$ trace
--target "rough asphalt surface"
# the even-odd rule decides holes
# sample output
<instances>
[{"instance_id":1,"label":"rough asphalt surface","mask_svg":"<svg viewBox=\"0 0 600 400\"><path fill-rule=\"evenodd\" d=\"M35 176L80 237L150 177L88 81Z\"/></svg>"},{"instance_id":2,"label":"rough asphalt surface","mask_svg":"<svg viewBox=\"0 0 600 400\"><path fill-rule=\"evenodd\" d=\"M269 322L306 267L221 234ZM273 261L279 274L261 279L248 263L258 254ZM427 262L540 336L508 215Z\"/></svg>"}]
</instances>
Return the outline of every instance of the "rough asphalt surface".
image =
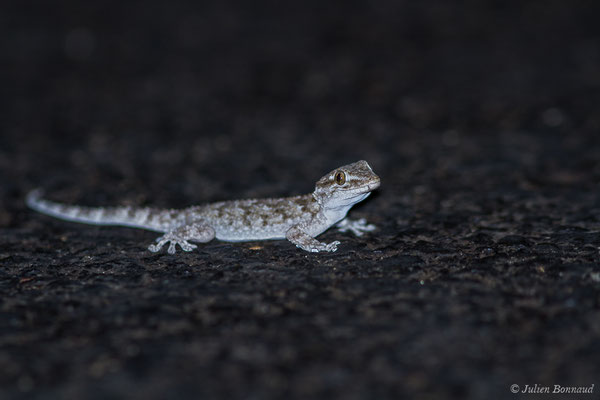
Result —
<instances>
[{"instance_id":1,"label":"rough asphalt surface","mask_svg":"<svg viewBox=\"0 0 600 400\"><path fill-rule=\"evenodd\" d=\"M203 2L176 5L156 2L14 2L0 6L0 391L1 399L91 399L304 398L343 399L391 398L480 399L550 398L545 395L511 393L511 385L592 387L593 394L555 395L551 398L590 399L600 396L600 38L598 2L432 1L399 1ZM381 190L350 213L376 224L379 229L361 238L328 230L320 239L343 242L335 254L307 254L285 241L238 243L210 242L192 253L152 254L145 249L157 234L140 230L88 226L58 221L27 210L22 200L29 189L42 186L52 200L89 205L149 205L176 207L223 199L293 195L308 192L325 171L364 158L382 178Z\"/></svg>"}]
</instances>

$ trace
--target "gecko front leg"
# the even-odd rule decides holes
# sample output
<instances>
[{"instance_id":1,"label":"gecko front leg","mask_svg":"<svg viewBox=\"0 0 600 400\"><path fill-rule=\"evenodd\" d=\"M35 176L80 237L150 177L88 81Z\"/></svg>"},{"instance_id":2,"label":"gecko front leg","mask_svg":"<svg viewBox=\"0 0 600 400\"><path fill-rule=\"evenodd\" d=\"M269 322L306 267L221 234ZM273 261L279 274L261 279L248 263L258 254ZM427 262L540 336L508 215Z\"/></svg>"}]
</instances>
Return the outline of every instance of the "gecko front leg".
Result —
<instances>
[{"instance_id":1,"label":"gecko front leg","mask_svg":"<svg viewBox=\"0 0 600 400\"><path fill-rule=\"evenodd\" d=\"M162 236L156 239L156 244L152 244L147 248L152 252L157 252L169 241L168 254L175 254L176 250L176 245L179 245L183 251L191 251L197 247L196 245L189 243L189 240L203 243L211 241L215 236L215 230L209 226L196 223L191 223L179 226L169 231Z\"/></svg>"},{"instance_id":2,"label":"gecko front leg","mask_svg":"<svg viewBox=\"0 0 600 400\"><path fill-rule=\"evenodd\" d=\"M297 225L290 228L286 233L286 238L298 247L306 251L313 252L326 251L330 252L334 252L337 250L337 246L341 243L338 241L334 241L330 243L326 243L320 242L311 236L303 230Z\"/></svg>"},{"instance_id":3,"label":"gecko front leg","mask_svg":"<svg viewBox=\"0 0 600 400\"><path fill-rule=\"evenodd\" d=\"M375 230L376 226L372 224L367 224L366 220L363 218L357 220L353 220L348 218L344 218L343 220L339 222L336 226L339 232L344 232L351 231L354 235L358 236L362 236L364 232L369 232Z\"/></svg>"}]
</instances>

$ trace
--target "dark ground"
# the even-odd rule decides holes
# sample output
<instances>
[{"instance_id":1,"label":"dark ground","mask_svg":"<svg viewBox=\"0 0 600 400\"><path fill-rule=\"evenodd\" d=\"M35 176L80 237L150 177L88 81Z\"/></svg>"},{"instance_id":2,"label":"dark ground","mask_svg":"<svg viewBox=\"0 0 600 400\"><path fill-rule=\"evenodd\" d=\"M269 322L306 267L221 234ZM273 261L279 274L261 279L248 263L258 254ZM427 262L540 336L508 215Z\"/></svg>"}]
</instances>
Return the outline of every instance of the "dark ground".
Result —
<instances>
[{"instance_id":1,"label":"dark ground","mask_svg":"<svg viewBox=\"0 0 600 400\"><path fill-rule=\"evenodd\" d=\"M511 394L510 385L595 386L593 395L549 396L553 398L600 399L600 28L596 28L600 7L594 1L481 1L439 2L344 2L308 1L285 5L275 1L174 5L145 2L13 2L0 12L1 73L0 150L0 398L155 399L310 397L344 399L367 398L550 398ZM350 213L376 223L380 229L362 238L330 231L320 238L343 241L334 254L308 254L283 241L232 244L213 241L193 253L153 254L145 250L157 234L124 228L103 228L62 222L30 212L22 204L26 191L41 185L53 200L93 205L132 204L174 207L222 199L288 195L309 192L323 172L359 159L367 159L383 180L380 191Z\"/></svg>"}]
</instances>

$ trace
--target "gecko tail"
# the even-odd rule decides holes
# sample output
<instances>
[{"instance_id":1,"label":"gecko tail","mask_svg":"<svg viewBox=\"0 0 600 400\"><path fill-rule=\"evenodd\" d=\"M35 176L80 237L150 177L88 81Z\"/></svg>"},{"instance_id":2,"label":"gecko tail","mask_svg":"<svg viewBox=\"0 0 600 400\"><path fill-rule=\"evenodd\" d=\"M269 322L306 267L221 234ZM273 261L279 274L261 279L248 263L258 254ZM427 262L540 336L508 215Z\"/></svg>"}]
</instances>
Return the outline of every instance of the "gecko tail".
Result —
<instances>
[{"instance_id":1,"label":"gecko tail","mask_svg":"<svg viewBox=\"0 0 600 400\"><path fill-rule=\"evenodd\" d=\"M156 231L165 231L172 222L169 218L164 218L164 212L149 208L141 208L125 206L119 207L88 207L65 204L47 200L43 198L43 191L40 189L34 189L26 195L26 203L28 207L40 213L60 219L75 222L97 225L113 225L134 227ZM156 218L162 216L163 218Z\"/></svg>"},{"instance_id":2,"label":"gecko tail","mask_svg":"<svg viewBox=\"0 0 600 400\"><path fill-rule=\"evenodd\" d=\"M43 214L55 217L60 219L91 224L109 224L115 221L109 221L106 217L106 209L89 207L83 207L71 205L50 201L43 198L43 189L34 189L26 195L26 203L28 207Z\"/></svg>"},{"instance_id":3,"label":"gecko tail","mask_svg":"<svg viewBox=\"0 0 600 400\"><path fill-rule=\"evenodd\" d=\"M34 207L36 207L39 202L39 201L43 196L44 191L40 188L35 188L37 189L32 190L27 194L26 198L26 202L27 206L33 209L37 209Z\"/></svg>"}]
</instances>

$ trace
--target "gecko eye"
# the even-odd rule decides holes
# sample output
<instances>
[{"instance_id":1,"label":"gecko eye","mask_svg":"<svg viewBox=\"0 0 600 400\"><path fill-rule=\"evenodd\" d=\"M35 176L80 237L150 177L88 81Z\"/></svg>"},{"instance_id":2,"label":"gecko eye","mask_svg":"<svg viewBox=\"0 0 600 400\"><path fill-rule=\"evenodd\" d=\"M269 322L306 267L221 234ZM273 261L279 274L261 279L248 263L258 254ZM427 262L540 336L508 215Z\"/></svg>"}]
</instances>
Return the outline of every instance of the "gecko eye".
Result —
<instances>
[{"instance_id":1,"label":"gecko eye","mask_svg":"<svg viewBox=\"0 0 600 400\"><path fill-rule=\"evenodd\" d=\"M335 182L339 185L343 185L345 183L346 179L345 173L341 171L340 171L336 173L334 178Z\"/></svg>"}]
</instances>

